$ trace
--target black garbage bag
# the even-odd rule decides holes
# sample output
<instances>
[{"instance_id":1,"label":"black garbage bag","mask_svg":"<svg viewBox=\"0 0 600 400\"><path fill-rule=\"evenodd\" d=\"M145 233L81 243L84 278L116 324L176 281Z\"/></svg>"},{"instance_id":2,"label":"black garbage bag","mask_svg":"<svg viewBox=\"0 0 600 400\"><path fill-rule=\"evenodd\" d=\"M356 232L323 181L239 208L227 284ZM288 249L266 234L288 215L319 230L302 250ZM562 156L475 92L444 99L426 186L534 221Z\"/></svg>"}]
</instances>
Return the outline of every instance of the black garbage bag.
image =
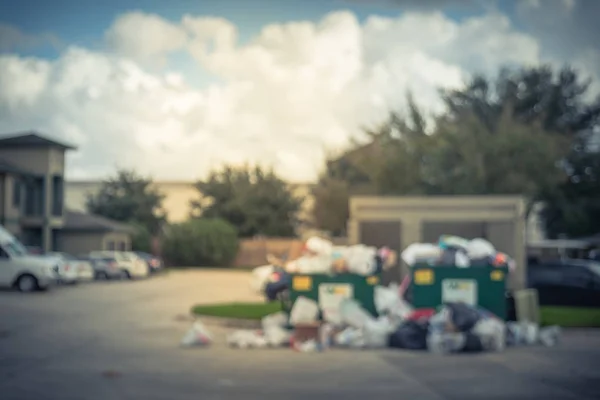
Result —
<instances>
[{"instance_id":1,"label":"black garbage bag","mask_svg":"<svg viewBox=\"0 0 600 400\"><path fill-rule=\"evenodd\" d=\"M480 352L484 350L483 347L480 337L479 337L473 333L469 332L468 331L465 335L466 340L463 350L462 348L462 352L471 353L476 352Z\"/></svg>"},{"instance_id":2,"label":"black garbage bag","mask_svg":"<svg viewBox=\"0 0 600 400\"><path fill-rule=\"evenodd\" d=\"M464 303L447 303L446 306L450 309L451 315L451 321L458 331L462 332L466 332L470 331L481 318L480 312L475 308Z\"/></svg>"},{"instance_id":3,"label":"black garbage bag","mask_svg":"<svg viewBox=\"0 0 600 400\"><path fill-rule=\"evenodd\" d=\"M291 275L284 270L280 268L276 268L274 274L277 280L269 282L265 287L264 291L266 296L269 301L273 301L277 299L278 294L288 289L291 281Z\"/></svg>"},{"instance_id":4,"label":"black garbage bag","mask_svg":"<svg viewBox=\"0 0 600 400\"><path fill-rule=\"evenodd\" d=\"M388 345L393 348L397 348L415 350L422 350L427 349L427 341L428 323L426 322L410 321L404 321L395 332L390 335Z\"/></svg>"}]
</instances>

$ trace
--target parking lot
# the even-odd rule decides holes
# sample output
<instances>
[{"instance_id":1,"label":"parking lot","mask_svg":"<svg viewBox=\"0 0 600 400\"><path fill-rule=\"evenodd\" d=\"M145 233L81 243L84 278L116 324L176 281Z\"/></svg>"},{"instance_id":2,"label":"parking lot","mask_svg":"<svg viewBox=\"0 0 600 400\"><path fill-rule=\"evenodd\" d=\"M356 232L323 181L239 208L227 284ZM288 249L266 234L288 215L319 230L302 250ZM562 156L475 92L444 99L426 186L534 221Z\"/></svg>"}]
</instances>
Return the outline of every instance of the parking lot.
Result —
<instances>
[{"instance_id":1,"label":"parking lot","mask_svg":"<svg viewBox=\"0 0 600 400\"><path fill-rule=\"evenodd\" d=\"M226 301L248 301L258 298L249 290L246 273L218 271L181 271L138 281L101 282L56 288L46 293L24 294L6 291L0 293L0 399L169 399L304 399L309 395L317 399L328 399L335 395L350 399L380 398L451 399L536 399L542 396L548 399L575 399L600 398L600 332L591 330L575 330L564 332L562 344L555 348L538 347L510 349L504 353L451 356L436 356L420 352L394 351L357 351L335 350L325 353L300 354L287 349L246 351L229 349L224 344L224 328L209 326L217 341L211 348L182 349L178 344L190 323L177 317L188 311L193 304Z\"/></svg>"}]
</instances>

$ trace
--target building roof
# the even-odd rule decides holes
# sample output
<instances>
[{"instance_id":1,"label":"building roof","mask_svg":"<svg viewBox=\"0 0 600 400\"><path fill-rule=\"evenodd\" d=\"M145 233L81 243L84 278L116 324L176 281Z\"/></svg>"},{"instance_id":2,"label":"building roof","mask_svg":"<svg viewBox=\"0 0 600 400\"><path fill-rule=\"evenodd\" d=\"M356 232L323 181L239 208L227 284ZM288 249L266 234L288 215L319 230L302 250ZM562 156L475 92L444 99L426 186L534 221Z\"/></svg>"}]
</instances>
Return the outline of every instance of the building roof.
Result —
<instances>
[{"instance_id":1,"label":"building roof","mask_svg":"<svg viewBox=\"0 0 600 400\"><path fill-rule=\"evenodd\" d=\"M63 230L98 232L120 232L131 233L134 229L128 225L99 216L82 212L68 210L65 212L65 216Z\"/></svg>"},{"instance_id":2,"label":"building roof","mask_svg":"<svg viewBox=\"0 0 600 400\"><path fill-rule=\"evenodd\" d=\"M35 132L25 132L21 133L3 136L0 136L0 148L3 147L58 147L65 150L76 150L74 146L59 142L45 137Z\"/></svg>"},{"instance_id":3,"label":"building roof","mask_svg":"<svg viewBox=\"0 0 600 400\"><path fill-rule=\"evenodd\" d=\"M17 175L27 175L31 173L13 164L2 159L0 159L0 173L7 173Z\"/></svg>"}]
</instances>

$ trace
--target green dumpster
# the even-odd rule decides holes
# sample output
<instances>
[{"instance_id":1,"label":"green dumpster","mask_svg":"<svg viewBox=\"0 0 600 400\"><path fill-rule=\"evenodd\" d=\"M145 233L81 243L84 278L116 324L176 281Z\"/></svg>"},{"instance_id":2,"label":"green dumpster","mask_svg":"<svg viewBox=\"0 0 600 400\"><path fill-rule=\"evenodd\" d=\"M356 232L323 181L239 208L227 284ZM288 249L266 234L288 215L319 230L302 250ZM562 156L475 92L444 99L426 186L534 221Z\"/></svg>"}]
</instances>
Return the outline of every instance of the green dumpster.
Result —
<instances>
[{"instance_id":1,"label":"green dumpster","mask_svg":"<svg viewBox=\"0 0 600 400\"><path fill-rule=\"evenodd\" d=\"M507 312L506 289L506 279L508 272L508 267L484 266L462 268L451 266L438 266L416 265L411 268L412 294L412 303L415 308L435 308L447 302L462 302L484 308L491 312L505 321Z\"/></svg>"},{"instance_id":2,"label":"green dumpster","mask_svg":"<svg viewBox=\"0 0 600 400\"><path fill-rule=\"evenodd\" d=\"M362 307L373 315L377 316L374 300L374 289L380 282L380 275L363 276L347 273L334 275L320 274L305 275L303 274L293 274L291 278L291 283L289 293L289 300L292 305L298 297L303 296L308 298L317 302L322 310L326 310L330 307L335 308L337 303L344 298L354 298Z\"/></svg>"}]
</instances>

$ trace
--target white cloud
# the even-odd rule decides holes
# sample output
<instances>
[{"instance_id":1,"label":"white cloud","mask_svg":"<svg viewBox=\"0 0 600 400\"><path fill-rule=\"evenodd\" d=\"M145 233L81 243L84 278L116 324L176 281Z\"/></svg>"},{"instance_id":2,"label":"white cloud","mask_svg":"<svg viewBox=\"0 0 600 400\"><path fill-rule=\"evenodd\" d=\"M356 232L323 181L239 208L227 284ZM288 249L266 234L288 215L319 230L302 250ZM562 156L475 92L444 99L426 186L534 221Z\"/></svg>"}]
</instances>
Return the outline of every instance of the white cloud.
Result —
<instances>
[{"instance_id":1,"label":"white cloud","mask_svg":"<svg viewBox=\"0 0 600 400\"><path fill-rule=\"evenodd\" d=\"M396 18L371 17L362 25L351 12L332 13L318 23L302 22L268 25L246 45L238 44L236 27L225 19L187 16L178 24L136 11L119 17L106 33L114 52L104 53L73 47L68 49L54 62L0 55L0 127L3 132L32 129L59 135L79 145L79 150L69 159L70 177L102 176L113 171L115 166L135 167L160 179L195 179L221 163L259 162L274 166L286 179L313 180L321 167L326 148L341 145L360 133L361 127L379 122L389 110L403 107L406 90L410 88L419 103L429 109L440 108L437 87L458 87L467 73L482 70L491 72L507 62L536 64L540 48L535 40L516 31L503 15L492 14L456 22L441 14L408 13ZM169 52L187 50L199 63L199 68L216 76L220 81L200 90L192 87L176 68L160 73L150 73L144 66L147 61L164 59Z\"/></svg>"}]
</instances>

